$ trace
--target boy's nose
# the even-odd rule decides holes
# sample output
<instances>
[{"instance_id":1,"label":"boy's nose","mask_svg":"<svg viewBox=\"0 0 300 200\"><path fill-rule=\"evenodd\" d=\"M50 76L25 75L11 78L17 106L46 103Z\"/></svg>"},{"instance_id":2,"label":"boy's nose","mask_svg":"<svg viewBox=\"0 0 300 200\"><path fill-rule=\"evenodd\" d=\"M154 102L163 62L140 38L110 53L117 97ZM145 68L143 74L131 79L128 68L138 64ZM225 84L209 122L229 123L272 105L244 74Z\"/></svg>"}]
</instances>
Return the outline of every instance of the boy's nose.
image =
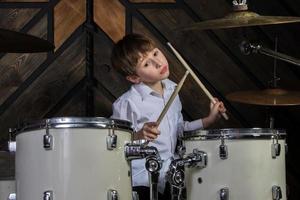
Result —
<instances>
[{"instance_id":1,"label":"boy's nose","mask_svg":"<svg viewBox=\"0 0 300 200\"><path fill-rule=\"evenodd\" d=\"M162 65L163 64L159 61L155 61L155 64L156 68L160 68Z\"/></svg>"}]
</instances>

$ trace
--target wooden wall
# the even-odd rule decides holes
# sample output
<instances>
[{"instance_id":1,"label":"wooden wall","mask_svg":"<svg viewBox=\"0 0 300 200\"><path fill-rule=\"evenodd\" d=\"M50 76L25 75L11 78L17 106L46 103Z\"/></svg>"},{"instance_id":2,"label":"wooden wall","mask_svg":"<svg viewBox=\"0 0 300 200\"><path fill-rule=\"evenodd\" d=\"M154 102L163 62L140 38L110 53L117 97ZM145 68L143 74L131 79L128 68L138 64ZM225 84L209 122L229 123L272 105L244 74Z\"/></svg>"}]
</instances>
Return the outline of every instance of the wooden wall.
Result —
<instances>
[{"instance_id":1,"label":"wooden wall","mask_svg":"<svg viewBox=\"0 0 300 200\"><path fill-rule=\"evenodd\" d=\"M0 140L3 147L7 140L9 127L16 127L23 121L46 118L57 116L86 116L86 90L87 86L86 69L86 31L92 31L94 36L94 104L95 116L109 117L111 113L111 106L115 99L130 87L128 82L111 68L110 59L110 54L113 44L120 39L127 33L136 32L144 34L152 38L164 52L169 60L171 72L170 79L178 83L184 73L184 69L166 45L169 40L188 62L213 95L225 102L230 119L227 121L221 120L211 128L237 128L268 127L267 109L272 109L275 114L275 127L287 129L289 150L287 157L287 177L289 188L289 199L299 199L299 151L297 143L300 120L298 116L300 106L269 108L265 107L234 103L226 99L226 95L233 92L247 90L261 90L269 87L272 79L274 60L268 57L256 54L246 56L241 53L238 46L241 41L247 39L253 41L257 41L270 48L274 48L275 38L278 37L278 50L283 53L300 58L300 40L298 36L300 32L300 24L290 24L208 31L177 31L179 27L205 20L224 16L231 11L231 1L181 0L94 0L93 12L95 21L90 30L86 23L87 5L85 0L12 1L0 1L0 27L30 34L46 39L54 43L56 47L54 52L46 53L22 54L4 53L0 54L0 71L2 75L0 79ZM191 78L188 78L180 94L183 105L183 113L186 119L194 119L208 115L209 100ZM263 1L253 0L249 4L250 9L263 15L287 15L300 16L300 2L289 0L278 1L268 0ZM280 78L279 86L288 89L300 90L300 68L293 65L278 61L277 74ZM6 173L1 169L2 176L13 176L12 170Z\"/></svg>"}]
</instances>

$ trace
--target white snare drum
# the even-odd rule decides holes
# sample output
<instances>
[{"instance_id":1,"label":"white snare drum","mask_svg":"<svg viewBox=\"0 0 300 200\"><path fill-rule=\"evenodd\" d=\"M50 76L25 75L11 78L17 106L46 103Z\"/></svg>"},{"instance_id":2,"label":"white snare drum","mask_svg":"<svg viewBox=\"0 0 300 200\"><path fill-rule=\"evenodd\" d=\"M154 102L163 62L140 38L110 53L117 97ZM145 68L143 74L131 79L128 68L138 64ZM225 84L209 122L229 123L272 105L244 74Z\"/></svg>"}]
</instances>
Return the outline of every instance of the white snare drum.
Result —
<instances>
[{"instance_id":1,"label":"white snare drum","mask_svg":"<svg viewBox=\"0 0 300 200\"><path fill-rule=\"evenodd\" d=\"M104 199L113 199L116 197L123 200L132 200L132 195L130 170L130 163L127 162L124 153L124 145L131 142L132 136L132 131L129 122L125 121L102 118L52 118L29 124L24 125L17 134L16 139L17 144L16 157L16 178L17 200L36 200L40 199L63 200Z\"/></svg>"},{"instance_id":2,"label":"white snare drum","mask_svg":"<svg viewBox=\"0 0 300 200\"><path fill-rule=\"evenodd\" d=\"M266 200L279 199L286 200L286 186L285 163L285 132L277 130L267 129L255 129L237 129L205 130L200 130L192 132L185 132L183 138L183 144L186 148L186 154L190 153L196 148L207 153L207 167L202 169L196 168L186 168L186 179L187 199L192 200L262 200Z\"/></svg>"}]
</instances>

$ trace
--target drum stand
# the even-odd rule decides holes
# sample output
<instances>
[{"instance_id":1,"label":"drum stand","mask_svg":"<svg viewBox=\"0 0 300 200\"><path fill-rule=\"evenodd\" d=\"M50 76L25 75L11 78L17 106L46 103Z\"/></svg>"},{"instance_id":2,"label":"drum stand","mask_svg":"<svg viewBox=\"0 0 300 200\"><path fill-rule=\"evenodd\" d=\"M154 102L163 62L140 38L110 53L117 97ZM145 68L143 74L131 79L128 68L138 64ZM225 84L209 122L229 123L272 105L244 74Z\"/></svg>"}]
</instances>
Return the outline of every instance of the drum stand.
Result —
<instances>
[{"instance_id":1,"label":"drum stand","mask_svg":"<svg viewBox=\"0 0 300 200\"><path fill-rule=\"evenodd\" d=\"M159 176L159 170L161 169L162 165L162 161L156 148L157 147L142 145L144 144L126 144L125 147L125 155L126 159L130 161L135 159L139 159L146 158L146 162L145 165L149 175L150 189L150 200L158 200L158 190L157 188Z\"/></svg>"},{"instance_id":2,"label":"drum stand","mask_svg":"<svg viewBox=\"0 0 300 200\"><path fill-rule=\"evenodd\" d=\"M151 155L146 157L146 161L145 165L148 172L150 185L150 200L158 200L158 188L159 170L160 170L162 166L162 162L159 156L155 155L156 156Z\"/></svg>"},{"instance_id":3,"label":"drum stand","mask_svg":"<svg viewBox=\"0 0 300 200\"><path fill-rule=\"evenodd\" d=\"M170 183L172 200L181 200L185 199L183 195L183 190L185 186L185 177L184 170L185 166L190 167L205 168L207 165L207 156L206 152L200 151L198 149L194 149L192 153L188 155L184 158L177 159L172 161L169 167L169 169L166 176L168 182Z\"/></svg>"}]
</instances>

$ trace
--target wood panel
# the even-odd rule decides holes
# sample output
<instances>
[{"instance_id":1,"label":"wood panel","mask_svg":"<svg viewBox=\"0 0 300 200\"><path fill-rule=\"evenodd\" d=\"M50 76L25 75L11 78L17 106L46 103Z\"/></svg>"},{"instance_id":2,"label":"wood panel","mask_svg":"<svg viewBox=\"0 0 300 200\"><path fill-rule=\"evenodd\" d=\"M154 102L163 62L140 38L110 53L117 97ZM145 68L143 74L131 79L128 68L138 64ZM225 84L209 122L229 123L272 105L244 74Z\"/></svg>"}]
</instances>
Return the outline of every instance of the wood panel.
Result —
<instances>
[{"instance_id":1,"label":"wood panel","mask_svg":"<svg viewBox=\"0 0 300 200\"><path fill-rule=\"evenodd\" d=\"M0 97L0 105L6 100L8 96L12 94L22 82L28 78L32 73L46 58L47 54L45 53L34 53L28 54L30 53L20 54L11 53L5 55L0 61L1 68L0 69L0 73L2 74L2 78L0 80L0 86L3 90L1 91L2 95ZM27 33L41 38L46 38L47 34L47 16L45 16Z\"/></svg>"},{"instance_id":2,"label":"wood panel","mask_svg":"<svg viewBox=\"0 0 300 200\"><path fill-rule=\"evenodd\" d=\"M98 0L94 1L94 20L99 27L106 32L115 43L119 40L124 36L125 32L125 9L122 5L118 0L105 1L101 0Z\"/></svg>"},{"instance_id":3,"label":"wood panel","mask_svg":"<svg viewBox=\"0 0 300 200\"><path fill-rule=\"evenodd\" d=\"M15 155L16 154L3 151L0 151L0 176L2 180L13 180L13 179L15 172Z\"/></svg>"},{"instance_id":4,"label":"wood panel","mask_svg":"<svg viewBox=\"0 0 300 200\"><path fill-rule=\"evenodd\" d=\"M34 15L41 9L7 9L1 8L0 11L0 27L4 29L14 30L15 31L19 31L28 21L34 17Z\"/></svg>"},{"instance_id":5,"label":"wood panel","mask_svg":"<svg viewBox=\"0 0 300 200\"><path fill-rule=\"evenodd\" d=\"M102 84L104 88L105 88L116 98L122 95L130 86L129 82L122 76L114 70L111 66L110 59L110 55L112 50L113 44L113 42L109 39L102 33L100 33L95 36L95 70L95 78L98 80L99 84Z\"/></svg>"},{"instance_id":6,"label":"wood panel","mask_svg":"<svg viewBox=\"0 0 300 200\"><path fill-rule=\"evenodd\" d=\"M55 29L54 37L54 41L56 49L58 49L63 43L73 32L75 30L85 21L86 13L85 15L86 9L86 1L84 0L62 0L55 6L54 11L54 31Z\"/></svg>"},{"instance_id":7,"label":"wood panel","mask_svg":"<svg viewBox=\"0 0 300 200\"><path fill-rule=\"evenodd\" d=\"M78 93L73 98L69 100L67 104L62 107L59 111L52 116L50 117L80 117L85 116L86 111L85 110L85 90L83 89L79 91L75 91Z\"/></svg>"},{"instance_id":8,"label":"wood panel","mask_svg":"<svg viewBox=\"0 0 300 200\"><path fill-rule=\"evenodd\" d=\"M1 138L7 138L7 131L9 127L16 127L21 122L29 120L39 119L47 113L51 107L55 105L77 82L83 78L85 70L84 66L85 64L84 41L82 37L80 37L62 54L58 57L30 87L10 106L8 110L1 115L0 120L1 128L0 126Z\"/></svg>"}]
</instances>

